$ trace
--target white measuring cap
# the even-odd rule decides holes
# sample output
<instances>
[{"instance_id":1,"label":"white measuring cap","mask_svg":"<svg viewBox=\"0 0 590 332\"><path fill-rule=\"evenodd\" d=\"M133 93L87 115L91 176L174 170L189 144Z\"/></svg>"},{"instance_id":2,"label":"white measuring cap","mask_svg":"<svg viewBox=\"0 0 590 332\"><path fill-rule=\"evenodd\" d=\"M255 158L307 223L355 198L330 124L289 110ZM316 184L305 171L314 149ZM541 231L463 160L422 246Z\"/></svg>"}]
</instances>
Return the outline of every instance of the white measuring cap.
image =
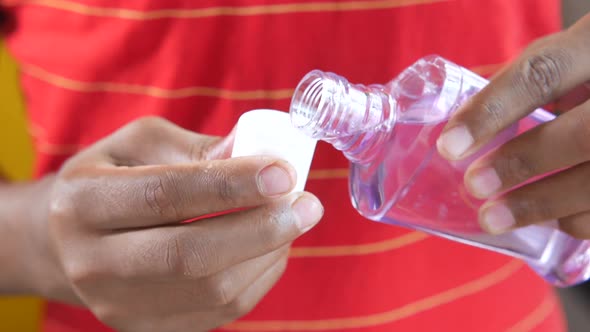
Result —
<instances>
[{"instance_id":1,"label":"white measuring cap","mask_svg":"<svg viewBox=\"0 0 590 332\"><path fill-rule=\"evenodd\" d=\"M308 175L317 142L315 139L309 137L293 126L288 113L275 110L263 109L249 111L243 114L239 119L237 125L232 153L232 157L260 155L271 156L282 159L288 162L295 168L297 175L297 182L293 191L299 192L304 190L305 185Z\"/></svg>"}]
</instances>

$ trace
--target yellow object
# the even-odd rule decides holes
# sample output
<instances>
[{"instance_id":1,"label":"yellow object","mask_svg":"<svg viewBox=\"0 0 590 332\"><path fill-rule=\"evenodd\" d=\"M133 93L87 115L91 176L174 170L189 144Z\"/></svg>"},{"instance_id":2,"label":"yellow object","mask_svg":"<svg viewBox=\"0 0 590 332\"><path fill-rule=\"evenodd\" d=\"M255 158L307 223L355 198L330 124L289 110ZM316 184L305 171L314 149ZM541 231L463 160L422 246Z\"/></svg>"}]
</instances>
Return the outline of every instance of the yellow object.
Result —
<instances>
[{"instance_id":1,"label":"yellow object","mask_svg":"<svg viewBox=\"0 0 590 332\"><path fill-rule=\"evenodd\" d=\"M7 53L0 41L0 172L3 176L7 176L13 180L24 180L30 178L33 164L33 152L25 121L25 113L17 82L17 66ZM30 298L0 298L0 332L35 332L39 330L39 323L41 304L41 300Z\"/></svg>"}]
</instances>

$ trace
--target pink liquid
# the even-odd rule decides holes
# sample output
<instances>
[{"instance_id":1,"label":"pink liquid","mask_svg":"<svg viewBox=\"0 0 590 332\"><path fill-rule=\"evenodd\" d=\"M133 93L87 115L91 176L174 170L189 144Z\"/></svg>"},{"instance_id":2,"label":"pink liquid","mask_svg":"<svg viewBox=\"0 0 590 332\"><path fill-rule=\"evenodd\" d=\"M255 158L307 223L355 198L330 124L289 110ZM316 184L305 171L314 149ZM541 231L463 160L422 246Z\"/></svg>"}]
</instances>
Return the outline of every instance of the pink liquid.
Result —
<instances>
[{"instance_id":1,"label":"pink liquid","mask_svg":"<svg viewBox=\"0 0 590 332\"><path fill-rule=\"evenodd\" d=\"M445 123L427 125L416 123L397 123L393 134L385 146L382 160L378 163L367 165L352 164L350 182L353 203L362 214L371 220L418 230L453 240L520 258L526 261L544 277L556 285L567 285L580 282L581 276L589 276L590 255L587 242L575 239L549 225L527 227L499 236L492 236L483 232L478 223L478 209L484 202L473 197L466 190L463 179L466 168L475 159L539 123L532 115L506 130L478 154L470 159L456 163L449 162L438 154L435 143ZM542 122L553 115L537 110L536 114Z\"/></svg>"}]
</instances>

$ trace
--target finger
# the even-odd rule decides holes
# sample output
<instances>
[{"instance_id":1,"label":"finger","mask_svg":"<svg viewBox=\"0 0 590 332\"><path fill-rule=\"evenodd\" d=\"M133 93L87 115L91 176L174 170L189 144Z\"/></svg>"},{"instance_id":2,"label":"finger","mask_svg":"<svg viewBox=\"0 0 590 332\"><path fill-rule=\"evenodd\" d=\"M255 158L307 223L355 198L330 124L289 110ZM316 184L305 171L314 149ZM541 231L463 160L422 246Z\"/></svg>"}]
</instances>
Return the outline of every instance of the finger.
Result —
<instances>
[{"instance_id":1,"label":"finger","mask_svg":"<svg viewBox=\"0 0 590 332\"><path fill-rule=\"evenodd\" d=\"M220 159L229 157L229 152L233 143L233 135L231 134L224 138L199 134L182 128L164 119L156 117L145 117L131 123L96 144L107 163L117 166L130 166L187 163L203 160ZM93 153L90 162L96 164L97 153Z\"/></svg>"},{"instance_id":2,"label":"finger","mask_svg":"<svg viewBox=\"0 0 590 332\"><path fill-rule=\"evenodd\" d=\"M157 280L153 279L120 279L122 282L110 282L107 288L94 288L96 298L100 298L103 303L121 303L121 294L125 294L127 299L135 299L133 307L134 314L139 317L165 318L173 314L179 313L210 310L214 308L221 308L235 301L247 288L253 284L270 269L274 267L278 261L288 256L289 246L285 245L277 250L260 257L249 260L229 268L209 277L194 279Z\"/></svg>"},{"instance_id":3,"label":"finger","mask_svg":"<svg viewBox=\"0 0 590 332\"><path fill-rule=\"evenodd\" d=\"M535 177L585 162L590 160L590 101L557 118L553 121L537 127L521 135L480 159L476 161L470 166L465 175L465 184L469 191L477 198L486 199Z\"/></svg>"},{"instance_id":4,"label":"finger","mask_svg":"<svg viewBox=\"0 0 590 332\"><path fill-rule=\"evenodd\" d=\"M208 331L230 323L246 315L254 308L279 280L285 271L287 264L287 258L283 258L278 261L257 280L244 291L239 297L219 310L214 310L202 312L198 311L190 313L182 313L175 315L171 315L163 320L159 320L158 331L183 331L189 329L200 331Z\"/></svg>"},{"instance_id":5,"label":"finger","mask_svg":"<svg viewBox=\"0 0 590 332\"><path fill-rule=\"evenodd\" d=\"M74 215L78 222L84 222L96 229L117 229L147 227L179 222L233 209L260 205L291 191L296 181L296 174L293 168L286 162L271 158L261 157L243 157L225 160L205 161L191 164L159 166L144 166L128 168L115 168L81 169L64 176L71 181L62 191L67 199L73 203L67 205L75 211L63 211L60 213ZM81 177L76 181L71 178Z\"/></svg>"},{"instance_id":6,"label":"finger","mask_svg":"<svg viewBox=\"0 0 590 332\"><path fill-rule=\"evenodd\" d=\"M582 239L590 239L590 211L580 213L567 217L559 219L559 226L561 230L577 238Z\"/></svg>"},{"instance_id":7,"label":"finger","mask_svg":"<svg viewBox=\"0 0 590 332\"><path fill-rule=\"evenodd\" d=\"M513 123L530 113L588 80L590 73L590 43L585 42L590 28L590 15L571 30L549 37L534 44L509 68L503 72L485 88L462 106L445 127L437 143L439 151L444 157L454 160L467 157Z\"/></svg>"},{"instance_id":8,"label":"finger","mask_svg":"<svg viewBox=\"0 0 590 332\"><path fill-rule=\"evenodd\" d=\"M114 273L125 279L141 278L176 279L196 279L214 275L236 264L264 255L292 242L316 224L324 212L317 198L307 193L290 195L254 209L233 213L179 226L145 229L115 234L105 237L101 257L108 261L95 263L101 266L110 266ZM117 248L115 253L112 248Z\"/></svg>"},{"instance_id":9,"label":"finger","mask_svg":"<svg viewBox=\"0 0 590 332\"><path fill-rule=\"evenodd\" d=\"M181 283L186 289L191 289L195 295L198 295L205 300L198 304L194 302L196 297L192 296L187 297L187 303L179 307L178 310L192 307L193 310L199 310L216 306L224 306L229 304L236 300L245 291L265 274L268 270L273 268L277 262L288 258L290 243L289 243L274 251L259 257L254 258L238 264L222 271L212 276L199 281L199 287L194 287L195 281L189 281Z\"/></svg>"},{"instance_id":10,"label":"finger","mask_svg":"<svg viewBox=\"0 0 590 332\"><path fill-rule=\"evenodd\" d=\"M258 281L269 269L273 269L279 261L288 259L289 245L285 245L277 250L267 254L241 263L222 271L215 275L196 281L196 280L179 282L169 294L178 294L179 296L174 298L174 310L168 312L191 312L205 310L209 310L215 307L221 308L230 304L240 297L247 289ZM178 302L180 296L185 298Z\"/></svg>"},{"instance_id":11,"label":"finger","mask_svg":"<svg viewBox=\"0 0 590 332\"><path fill-rule=\"evenodd\" d=\"M282 276L286 269L288 261L287 257L284 257L278 261L269 269L255 282L251 285L238 297L224 308L225 313L235 320L249 313L263 298L272 289Z\"/></svg>"},{"instance_id":12,"label":"finger","mask_svg":"<svg viewBox=\"0 0 590 332\"><path fill-rule=\"evenodd\" d=\"M493 234L498 234L520 227L549 220L553 220L580 213L590 209L590 203L588 199L590 191L590 163L585 163L514 190L498 198L485 203L480 210L480 223L483 229Z\"/></svg>"}]
</instances>

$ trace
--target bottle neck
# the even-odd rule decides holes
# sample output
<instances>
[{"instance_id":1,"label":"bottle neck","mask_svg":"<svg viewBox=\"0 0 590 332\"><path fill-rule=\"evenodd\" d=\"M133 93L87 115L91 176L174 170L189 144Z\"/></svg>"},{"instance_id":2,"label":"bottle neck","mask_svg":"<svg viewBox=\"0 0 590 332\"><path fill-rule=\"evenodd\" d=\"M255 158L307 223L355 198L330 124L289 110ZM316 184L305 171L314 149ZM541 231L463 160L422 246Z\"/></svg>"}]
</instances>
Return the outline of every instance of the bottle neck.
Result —
<instances>
[{"instance_id":1,"label":"bottle neck","mask_svg":"<svg viewBox=\"0 0 590 332\"><path fill-rule=\"evenodd\" d=\"M363 164L371 162L379 152L382 143L391 133L396 121L396 103L386 91L383 85L352 85L344 78L335 74L315 70L305 76L296 89L291 102L290 113L293 125L312 137L329 143L342 152L351 162Z\"/></svg>"}]
</instances>

